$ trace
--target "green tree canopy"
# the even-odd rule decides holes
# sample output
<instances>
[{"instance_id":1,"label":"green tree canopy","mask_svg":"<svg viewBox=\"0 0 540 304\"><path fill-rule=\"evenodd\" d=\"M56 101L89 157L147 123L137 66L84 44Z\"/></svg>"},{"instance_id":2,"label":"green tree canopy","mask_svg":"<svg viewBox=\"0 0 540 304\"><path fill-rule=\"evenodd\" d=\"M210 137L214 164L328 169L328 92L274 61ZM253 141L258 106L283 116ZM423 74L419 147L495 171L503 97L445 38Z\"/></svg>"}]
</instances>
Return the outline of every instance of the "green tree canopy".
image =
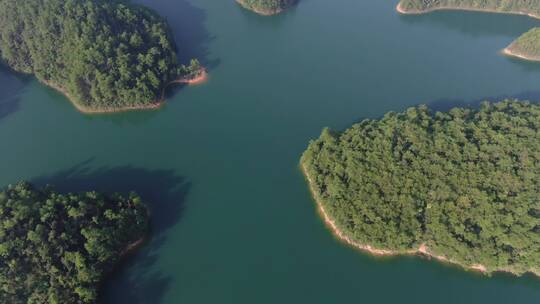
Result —
<instances>
[{"instance_id":1,"label":"green tree canopy","mask_svg":"<svg viewBox=\"0 0 540 304\"><path fill-rule=\"evenodd\" d=\"M433 113L424 106L409 109L402 113L389 112L381 120L366 120L341 133L324 130L320 138L311 143L302 158L302 164L322 205L341 230L349 237L359 243L400 252L418 248L422 244L426 244L434 254L443 255L463 265L483 264L489 271L504 270L520 274L527 271L540 272L540 105L508 100L500 103L484 103L479 110L456 108L446 113Z\"/></svg>"},{"instance_id":2,"label":"green tree canopy","mask_svg":"<svg viewBox=\"0 0 540 304\"><path fill-rule=\"evenodd\" d=\"M109 272L128 247L144 237L148 229L147 211L140 198L132 193L128 198L117 194L110 196L95 192L60 194L48 188L40 190L27 183L19 183L0 192L0 303L25 303L34 304L95 303L97 287L105 273Z\"/></svg>"},{"instance_id":3,"label":"green tree canopy","mask_svg":"<svg viewBox=\"0 0 540 304\"><path fill-rule=\"evenodd\" d=\"M175 46L166 21L148 9L122 1L90 0L0 0L0 54L3 62L16 71L33 74L41 81L64 92L81 108L90 110L117 109L149 106L158 101L166 84L178 77L182 69L178 65Z\"/></svg>"}]
</instances>

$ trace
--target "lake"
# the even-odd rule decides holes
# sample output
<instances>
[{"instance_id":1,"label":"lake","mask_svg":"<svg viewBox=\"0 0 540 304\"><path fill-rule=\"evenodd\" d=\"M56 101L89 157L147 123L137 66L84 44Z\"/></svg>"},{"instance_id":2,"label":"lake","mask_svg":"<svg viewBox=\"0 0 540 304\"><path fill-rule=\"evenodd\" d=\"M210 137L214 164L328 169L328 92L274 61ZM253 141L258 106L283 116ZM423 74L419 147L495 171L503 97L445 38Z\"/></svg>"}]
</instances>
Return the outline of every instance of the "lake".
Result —
<instances>
[{"instance_id":1,"label":"lake","mask_svg":"<svg viewBox=\"0 0 540 304\"><path fill-rule=\"evenodd\" d=\"M503 274L488 277L418 257L375 258L349 248L336 240L321 222L297 162L310 140L318 137L323 127L342 130L365 118L378 118L388 111L399 111L423 103L437 110L508 97L540 100L540 65L502 57L500 50L540 21L521 16L458 12L441 12L417 16L400 16L394 11L398 0L302 0L298 6L276 17L262 17L242 9L232 0L137 0L168 18L183 58L197 57L207 66L211 76L206 84L173 89L165 107L157 111L92 116L78 113L65 97L31 78L0 69L0 186L26 179L39 185L52 184L62 191L100 190L125 192L136 189L150 205L153 235L147 245L117 268L103 288L103 303L140 303L261 303L443 303L537 303L540 299L540 279L529 276L518 278Z\"/></svg>"}]
</instances>

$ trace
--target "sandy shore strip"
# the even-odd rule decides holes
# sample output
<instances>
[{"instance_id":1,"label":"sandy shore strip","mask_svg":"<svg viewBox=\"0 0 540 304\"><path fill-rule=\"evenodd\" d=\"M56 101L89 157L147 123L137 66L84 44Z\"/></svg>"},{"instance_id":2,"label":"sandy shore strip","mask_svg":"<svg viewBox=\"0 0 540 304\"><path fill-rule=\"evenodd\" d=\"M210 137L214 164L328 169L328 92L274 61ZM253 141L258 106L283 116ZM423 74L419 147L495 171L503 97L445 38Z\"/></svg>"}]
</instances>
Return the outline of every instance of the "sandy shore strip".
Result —
<instances>
[{"instance_id":1,"label":"sandy shore strip","mask_svg":"<svg viewBox=\"0 0 540 304\"><path fill-rule=\"evenodd\" d=\"M510 56L508 57L513 57L528 61L533 61L540 62L540 57L537 57L529 56L514 52L511 50L512 46L511 44L510 46L506 48L501 51L503 55Z\"/></svg>"},{"instance_id":2,"label":"sandy shore strip","mask_svg":"<svg viewBox=\"0 0 540 304\"><path fill-rule=\"evenodd\" d=\"M404 10L402 6L402 2L400 1L396 7L396 11L400 13L401 14L412 14Z\"/></svg>"},{"instance_id":3,"label":"sandy shore strip","mask_svg":"<svg viewBox=\"0 0 540 304\"><path fill-rule=\"evenodd\" d=\"M407 10L402 7L402 2L399 2L395 10L401 14L408 15L416 15L428 13L436 11L467 11L476 12L493 13L504 14L521 15L526 16L537 19L540 19L540 15L535 14L531 13L516 11L500 11L492 9L473 8L447 7L437 7L424 10Z\"/></svg>"},{"instance_id":4,"label":"sandy shore strip","mask_svg":"<svg viewBox=\"0 0 540 304\"><path fill-rule=\"evenodd\" d=\"M308 182L310 190L318 208L319 213L324 221L325 225L329 228L337 239L355 248L369 253L376 256L387 256L410 255L419 255L433 258L439 261L459 266L463 268L480 272L484 274L489 273L486 267L480 264L476 264L468 266L451 260L444 256L434 254L430 252L426 244L421 244L418 249L413 249L402 252L390 250L375 248L369 245L356 242L346 235L343 231L339 229L335 222L329 215L323 206L322 201L315 190L314 184L304 164L302 164L301 169Z\"/></svg>"},{"instance_id":5,"label":"sandy shore strip","mask_svg":"<svg viewBox=\"0 0 540 304\"><path fill-rule=\"evenodd\" d=\"M191 85L196 85L201 84L207 81L208 79L208 72L203 67L198 73L196 77L192 78L181 78L173 81L169 83L166 87L172 84L177 84L181 83Z\"/></svg>"},{"instance_id":6,"label":"sandy shore strip","mask_svg":"<svg viewBox=\"0 0 540 304\"><path fill-rule=\"evenodd\" d=\"M156 110L162 107L165 102L165 94L166 90L170 85L179 84L196 85L204 83L208 80L208 73L203 67L196 77L192 78L185 78L183 77L172 81L165 85L162 90L160 99L152 103L145 105L128 106L108 108L89 108L79 104L73 96L69 94L66 89L54 83L48 81L38 80L42 83L50 87L63 94L73 105L79 112L86 114L106 114L126 112L149 110Z\"/></svg>"}]
</instances>

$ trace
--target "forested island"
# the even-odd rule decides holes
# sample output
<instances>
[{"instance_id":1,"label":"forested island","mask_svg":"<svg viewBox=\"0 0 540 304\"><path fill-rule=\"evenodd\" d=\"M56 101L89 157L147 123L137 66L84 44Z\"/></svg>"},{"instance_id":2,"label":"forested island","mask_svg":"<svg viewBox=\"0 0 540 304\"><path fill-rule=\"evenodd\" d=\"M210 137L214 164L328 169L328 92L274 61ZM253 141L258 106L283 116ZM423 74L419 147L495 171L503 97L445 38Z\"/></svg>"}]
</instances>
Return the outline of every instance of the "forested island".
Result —
<instances>
[{"instance_id":1,"label":"forested island","mask_svg":"<svg viewBox=\"0 0 540 304\"><path fill-rule=\"evenodd\" d=\"M418 14L425 13L437 10L463 10L526 15L535 18L540 18L540 0L532 0L528 1L522 0L511 0L507 1L489 0L401 0L397 7L398 12L405 14ZM519 38L509 46L503 50L504 54L527 60L540 61L540 35L538 29L533 29Z\"/></svg>"},{"instance_id":2,"label":"forested island","mask_svg":"<svg viewBox=\"0 0 540 304\"><path fill-rule=\"evenodd\" d=\"M157 108L163 101L164 91L168 84L179 82L188 82L205 76L205 72L196 60L189 66L180 65L176 55L176 47L166 21L149 9L123 1L87 0L74 1L66 0L51 0L47 1L35 0L20 1L14 0L0 0L0 53L2 62L15 71L35 75L39 81L56 89L68 97L79 110L86 112L106 112L138 109Z\"/></svg>"},{"instance_id":3,"label":"forested island","mask_svg":"<svg viewBox=\"0 0 540 304\"><path fill-rule=\"evenodd\" d=\"M262 15L272 15L277 14L294 5L297 3L297 0L236 0L239 4L246 8Z\"/></svg>"},{"instance_id":4,"label":"forested island","mask_svg":"<svg viewBox=\"0 0 540 304\"><path fill-rule=\"evenodd\" d=\"M301 164L321 213L328 225L340 239L358 248L380 255L421 254L487 273L502 271L520 275L529 271L540 276L540 202L539 198L540 159L540 105L507 99L498 103L483 103L479 109L455 108L447 112L432 112L425 106L411 108L401 113L390 112L379 120L365 120L342 132L335 132L325 129L319 139L312 141L302 157Z\"/></svg>"},{"instance_id":5,"label":"forested island","mask_svg":"<svg viewBox=\"0 0 540 304\"><path fill-rule=\"evenodd\" d=\"M529 31L521 36L503 51L507 55L533 61L540 61L540 28L534 28Z\"/></svg>"},{"instance_id":6,"label":"forested island","mask_svg":"<svg viewBox=\"0 0 540 304\"><path fill-rule=\"evenodd\" d=\"M71 303L96 303L98 286L106 274L110 272L121 257L141 244L149 230L147 211L140 198L134 194L125 197L117 194L107 195L95 192L60 194L49 188L39 189L25 182L7 188L0 193L0 303L48 303L52 304Z\"/></svg>"}]
</instances>

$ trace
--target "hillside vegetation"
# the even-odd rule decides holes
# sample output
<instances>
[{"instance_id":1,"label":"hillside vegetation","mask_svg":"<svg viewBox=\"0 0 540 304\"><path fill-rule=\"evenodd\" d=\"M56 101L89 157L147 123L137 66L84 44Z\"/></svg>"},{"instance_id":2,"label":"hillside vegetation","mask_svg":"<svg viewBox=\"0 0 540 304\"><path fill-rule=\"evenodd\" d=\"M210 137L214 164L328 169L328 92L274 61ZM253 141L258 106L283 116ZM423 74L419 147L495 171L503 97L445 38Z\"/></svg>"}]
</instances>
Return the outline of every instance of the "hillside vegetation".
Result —
<instances>
[{"instance_id":1,"label":"hillside vegetation","mask_svg":"<svg viewBox=\"0 0 540 304\"><path fill-rule=\"evenodd\" d=\"M311 142L301 161L316 197L340 230L349 238L356 242L401 253L417 250L422 245L427 246L434 255L439 255L464 266L483 265L486 271L508 271L518 274L530 271L540 275L540 105L508 100L496 104L484 103L479 110L456 108L446 113L434 113L424 106L409 109L402 113L389 112L381 120L366 120L341 133L324 130L320 138Z\"/></svg>"},{"instance_id":2,"label":"hillside vegetation","mask_svg":"<svg viewBox=\"0 0 540 304\"><path fill-rule=\"evenodd\" d=\"M76 194L63 194L55 192L50 189L38 189L27 183L19 183L0 192L0 303L56 304L73 303L95 303L97 295L96 289L106 273L110 272L117 261L128 249L142 239L147 232L148 226L147 212L139 197L133 194L128 197L117 195L109 196L95 192Z\"/></svg>"},{"instance_id":3,"label":"hillside vegetation","mask_svg":"<svg viewBox=\"0 0 540 304\"><path fill-rule=\"evenodd\" d=\"M182 67L178 65L175 45L166 22L153 12L145 8L120 1L90 0L27 0L23 1L11 0L0 0L0 57L4 64L19 72L33 74L41 81L63 92L83 110L108 110L150 107L162 98L162 90L172 80L190 72L188 67Z\"/></svg>"}]
</instances>

